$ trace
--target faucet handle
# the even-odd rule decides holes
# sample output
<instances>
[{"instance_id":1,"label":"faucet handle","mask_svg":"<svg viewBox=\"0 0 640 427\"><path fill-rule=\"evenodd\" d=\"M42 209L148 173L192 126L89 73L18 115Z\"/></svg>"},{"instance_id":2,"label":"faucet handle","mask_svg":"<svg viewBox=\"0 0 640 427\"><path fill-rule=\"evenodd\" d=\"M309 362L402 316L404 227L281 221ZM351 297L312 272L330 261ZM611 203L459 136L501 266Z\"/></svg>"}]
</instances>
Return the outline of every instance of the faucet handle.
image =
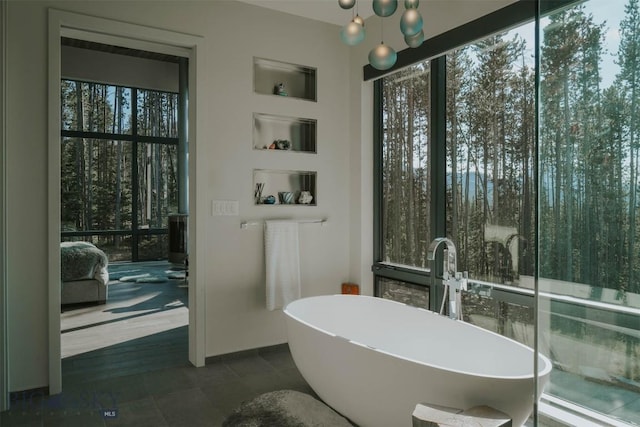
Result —
<instances>
[{"instance_id":1,"label":"faucet handle","mask_svg":"<svg viewBox=\"0 0 640 427\"><path fill-rule=\"evenodd\" d=\"M466 292L467 288L467 280L468 274L465 272L455 272L454 278L455 282L455 289L458 291L465 290Z\"/></svg>"},{"instance_id":2,"label":"faucet handle","mask_svg":"<svg viewBox=\"0 0 640 427\"><path fill-rule=\"evenodd\" d=\"M468 287L468 271L465 271L461 273L462 278L461 281L461 290L467 291Z\"/></svg>"}]
</instances>

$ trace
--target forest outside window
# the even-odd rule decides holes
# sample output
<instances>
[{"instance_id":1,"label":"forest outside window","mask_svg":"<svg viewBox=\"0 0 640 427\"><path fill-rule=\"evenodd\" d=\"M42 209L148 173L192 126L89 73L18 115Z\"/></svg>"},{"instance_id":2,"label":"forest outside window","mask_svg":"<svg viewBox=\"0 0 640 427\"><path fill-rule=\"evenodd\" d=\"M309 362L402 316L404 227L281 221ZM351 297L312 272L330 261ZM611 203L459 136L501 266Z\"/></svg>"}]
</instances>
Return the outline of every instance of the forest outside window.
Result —
<instances>
[{"instance_id":1,"label":"forest outside window","mask_svg":"<svg viewBox=\"0 0 640 427\"><path fill-rule=\"evenodd\" d=\"M61 211L62 239L84 239L98 245L108 254L110 261L164 259L168 253L167 230L169 213L177 212L177 195L178 94L97 83L63 80L61 86L62 145L61 150Z\"/></svg>"},{"instance_id":2,"label":"forest outside window","mask_svg":"<svg viewBox=\"0 0 640 427\"><path fill-rule=\"evenodd\" d=\"M444 108L431 107L432 61L425 61L406 68L381 79L382 121L380 228L381 254L377 265L400 267L428 277L431 267L426 260L426 249L433 238L445 235L453 240L457 248L459 271L468 271L472 279L517 286L524 280L529 287L533 276L535 203L533 164L535 146L533 46L527 44L525 37L533 35L533 23L492 36L447 53L444 57L446 81ZM440 117L447 123L443 141L433 141L433 127ZM431 183L435 172L445 188L438 188ZM447 149L436 151L437 144L443 144ZM444 192L443 203L434 202ZM435 229L445 230L436 236Z\"/></svg>"},{"instance_id":3,"label":"forest outside window","mask_svg":"<svg viewBox=\"0 0 640 427\"><path fill-rule=\"evenodd\" d=\"M381 103L379 114L377 152L378 161L375 198L377 207L375 214L378 233L374 238L376 242L376 262L373 268L376 273L375 292L378 296L426 308L433 302L427 281L428 267L425 255L431 236L430 225L431 221L430 164L431 153L429 140L431 115L430 89L431 85L430 63L425 61L383 78L376 83Z\"/></svg>"},{"instance_id":4,"label":"forest outside window","mask_svg":"<svg viewBox=\"0 0 640 427\"><path fill-rule=\"evenodd\" d=\"M534 347L536 315L540 351L551 358L554 366L546 392L547 401L579 413L600 420L619 419L640 426L640 339L639 206L637 194L640 158L638 154L640 90L640 1L610 2L589 1L570 3L543 16L540 23L540 46L536 46L533 22L495 33L445 53L441 57L400 70L375 82L381 106L379 135L382 142L375 170L379 184L374 220L379 247L374 264L377 295L424 306L420 299L411 297L417 286L432 284L423 246L436 236L447 235L457 246L458 270L469 271L470 289L462 295L464 320ZM444 106L428 104L439 97L423 89L434 77L434 61L446 61L440 84L430 90L443 92ZM538 111L540 122L536 130L536 77L533 60L538 48L540 60ZM394 269L401 268L412 277L399 285ZM447 125L441 138L434 137L441 117ZM534 312L534 282L537 273L540 295ZM438 302L442 296L434 295L437 285L427 295ZM425 75L417 84L416 69ZM434 176L440 177L441 186L435 185Z\"/></svg>"},{"instance_id":5,"label":"forest outside window","mask_svg":"<svg viewBox=\"0 0 640 427\"><path fill-rule=\"evenodd\" d=\"M636 0L609 2L590 0L551 14L541 21L539 131L539 287L542 296L539 300L540 350L551 355L555 365L548 393L612 418L640 426L640 275L638 267L640 258L638 216L638 154L640 99L640 3Z\"/></svg>"},{"instance_id":6,"label":"forest outside window","mask_svg":"<svg viewBox=\"0 0 640 427\"><path fill-rule=\"evenodd\" d=\"M382 79L383 118L382 159L382 239L383 243L382 260L386 263L426 269L426 249L431 240L429 227L431 198L428 190L431 186L429 177L430 167L429 139L430 105L430 83L429 62L424 62L407 68Z\"/></svg>"},{"instance_id":7,"label":"forest outside window","mask_svg":"<svg viewBox=\"0 0 640 427\"><path fill-rule=\"evenodd\" d=\"M468 272L474 279L507 285L532 287L535 241L535 179L534 175L535 131L535 81L532 38L534 27L533 22L504 33L496 34L459 49L447 53L446 164L446 233L456 244L459 270Z\"/></svg>"}]
</instances>

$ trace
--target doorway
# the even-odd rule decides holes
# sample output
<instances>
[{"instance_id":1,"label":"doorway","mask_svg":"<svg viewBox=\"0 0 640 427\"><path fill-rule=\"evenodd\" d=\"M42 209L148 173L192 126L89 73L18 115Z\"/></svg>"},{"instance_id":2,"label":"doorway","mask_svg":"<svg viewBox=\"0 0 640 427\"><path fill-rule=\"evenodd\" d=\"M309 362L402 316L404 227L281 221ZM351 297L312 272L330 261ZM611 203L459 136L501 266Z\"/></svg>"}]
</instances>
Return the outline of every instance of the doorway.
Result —
<instances>
[{"instance_id":1,"label":"doorway","mask_svg":"<svg viewBox=\"0 0 640 427\"><path fill-rule=\"evenodd\" d=\"M62 304L61 327L62 371L65 382L124 375L181 365L187 360L188 290L184 265L169 264L169 221L176 211L187 218L188 208L181 193L188 191L188 165L180 160L187 151L186 117L188 93L187 76L188 58L63 37L61 41L62 60L61 103L61 234ZM97 279L86 277L99 271ZM122 360L128 361L124 370Z\"/></svg>"},{"instance_id":2,"label":"doorway","mask_svg":"<svg viewBox=\"0 0 640 427\"><path fill-rule=\"evenodd\" d=\"M60 147L61 123L60 110L61 52L60 39L66 37L145 51L173 55L188 59L195 66L189 68L188 79L190 89L195 93L199 76L203 76L202 63L196 62L196 50L202 56L197 48L202 42L201 38L126 23L55 10L49 10L49 50L50 54L49 79L49 142L51 147ZM49 151L49 276L50 280L49 315L49 350L50 394L56 394L62 390L60 328L60 279L61 275L60 258L60 244L61 168L61 151L53 149ZM204 365L204 304L203 288L199 284L197 270L198 242L194 234L198 224L193 214L189 237L190 267L189 294L188 359L195 367ZM202 108L196 97L191 96L188 124L190 152L195 152L197 130L203 125L196 111ZM193 155L188 162L190 191L194 193L197 163Z\"/></svg>"}]
</instances>

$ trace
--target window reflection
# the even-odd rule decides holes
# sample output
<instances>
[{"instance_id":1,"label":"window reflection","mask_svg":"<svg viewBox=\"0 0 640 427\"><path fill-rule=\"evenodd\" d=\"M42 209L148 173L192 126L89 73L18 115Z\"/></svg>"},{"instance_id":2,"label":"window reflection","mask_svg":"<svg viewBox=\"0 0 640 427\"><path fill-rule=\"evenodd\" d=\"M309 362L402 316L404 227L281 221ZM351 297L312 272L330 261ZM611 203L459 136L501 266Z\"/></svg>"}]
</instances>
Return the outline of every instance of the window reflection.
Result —
<instances>
[{"instance_id":1,"label":"window reflection","mask_svg":"<svg viewBox=\"0 0 640 427\"><path fill-rule=\"evenodd\" d=\"M542 20L540 86L540 203L539 266L541 298L539 302L541 350L551 355L555 365L549 393L606 415L640 425L640 361L640 285L638 273L639 246L637 189L638 183L638 104L640 65L637 54L640 38L638 1L614 2L588 1L552 14Z\"/></svg>"},{"instance_id":2,"label":"window reflection","mask_svg":"<svg viewBox=\"0 0 640 427\"><path fill-rule=\"evenodd\" d=\"M497 34L447 54L447 234L457 244L459 269L467 271L474 279L517 286L529 285L534 270L535 214L535 180L534 176L535 124L534 120L535 80L532 52L526 38L534 32L532 23L507 32Z\"/></svg>"}]
</instances>

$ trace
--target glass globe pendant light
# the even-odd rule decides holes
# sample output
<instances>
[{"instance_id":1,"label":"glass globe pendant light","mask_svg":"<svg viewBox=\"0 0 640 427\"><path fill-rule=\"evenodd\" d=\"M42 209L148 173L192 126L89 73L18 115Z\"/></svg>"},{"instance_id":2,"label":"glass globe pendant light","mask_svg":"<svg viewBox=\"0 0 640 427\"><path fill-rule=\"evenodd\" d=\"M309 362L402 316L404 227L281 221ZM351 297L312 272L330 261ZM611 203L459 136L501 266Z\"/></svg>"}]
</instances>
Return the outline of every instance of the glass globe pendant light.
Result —
<instances>
[{"instance_id":1,"label":"glass globe pendant light","mask_svg":"<svg viewBox=\"0 0 640 427\"><path fill-rule=\"evenodd\" d=\"M355 18L343 27L340 33L341 38L344 43L350 46L354 46L360 43L364 40L365 36L365 30L363 25L358 24L355 19Z\"/></svg>"},{"instance_id":2,"label":"glass globe pendant light","mask_svg":"<svg viewBox=\"0 0 640 427\"><path fill-rule=\"evenodd\" d=\"M379 70L386 70L392 67L395 63L397 59L397 54L393 48L381 42L380 44L371 50L368 56L369 62L373 67Z\"/></svg>"},{"instance_id":3,"label":"glass globe pendant light","mask_svg":"<svg viewBox=\"0 0 640 427\"><path fill-rule=\"evenodd\" d=\"M404 36L412 36L418 33L422 30L423 24L423 20L420 14L417 9L411 8L405 10L401 18L400 23L400 28Z\"/></svg>"},{"instance_id":4,"label":"glass globe pendant light","mask_svg":"<svg viewBox=\"0 0 640 427\"><path fill-rule=\"evenodd\" d=\"M424 33L421 27L420 31L412 35L408 35L403 32L405 42L409 47L414 48L419 47L423 43L424 39ZM405 9L417 9L419 5L419 0L404 0ZM401 32L402 30L402 17L401 19Z\"/></svg>"},{"instance_id":5,"label":"glass globe pendant light","mask_svg":"<svg viewBox=\"0 0 640 427\"><path fill-rule=\"evenodd\" d=\"M397 0L373 0L372 6L375 14L381 17L387 17L392 15L396 11L398 3Z\"/></svg>"},{"instance_id":6,"label":"glass globe pendant light","mask_svg":"<svg viewBox=\"0 0 640 427\"><path fill-rule=\"evenodd\" d=\"M357 2L355 6L356 8L355 12L355 16L353 19L354 23L355 22L364 28L365 24L365 22L363 18L359 16L359 12L358 5Z\"/></svg>"},{"instance_id":7,"label":"glass globe pendant light","mask_svg":"<svg viewBox=\"0 0 640 427\"><path fill-rule=\"evenodd\" d=\"M338 0L338 2L339 6L343 9L351 9L354 5L356 0Z\"/></svg>"},{"instance_id":8,"label":"glass globe pendant light","mask_svg":"<svg viewBox=\"0 0 640 427\"><path fill-rule=\"evenodd\" d=\"M398 7L398 0L372 0L372 7L375 14L381 18L381 42L370 51L368 57L371 66L379 70L387 70L393 67L397 61L397 53L392 47L384 43L383 30L383 18L393 15ZM418 9L421 0L403 0L405 9L400 19L400 28L407 46L411 48L416 48L422 45L425 39L423 19ZM338 0L339 5L344 9L351 9L355 6L356 12L352 14L352 20L341 29L340 36L344 43L351 46L361 43L365 38L364 21L357 12L357 0Z\"/></svg>"},{"instance_id":9,"label":"glass globe pendant light","mask_svg":"<svg viewBox=\"0 0 640 427\"><path fill-rule=\"evenodd\" d=\"M385 44L384 45L383 36L384 31L383 25L383 21L381 18L381 43L372 49L369 53L368 58L370 65L379 70L387 70L395 65L397 58L397 54L395 50L391 47Z\"/></svg>"},{"instance_id":10,"label":"glass globe pendant light","mask_svg":"<svg viewBox=\"0 0 640 427\"><path fill-rule=\"evenodd\" d=\"M420 30L419 32L414 35L410 36L404 36L405 43L410 47L412 48L416 48L420 46L423 42L424 40L424 34L423 30Z\"/></svg>"}]
</instances>

